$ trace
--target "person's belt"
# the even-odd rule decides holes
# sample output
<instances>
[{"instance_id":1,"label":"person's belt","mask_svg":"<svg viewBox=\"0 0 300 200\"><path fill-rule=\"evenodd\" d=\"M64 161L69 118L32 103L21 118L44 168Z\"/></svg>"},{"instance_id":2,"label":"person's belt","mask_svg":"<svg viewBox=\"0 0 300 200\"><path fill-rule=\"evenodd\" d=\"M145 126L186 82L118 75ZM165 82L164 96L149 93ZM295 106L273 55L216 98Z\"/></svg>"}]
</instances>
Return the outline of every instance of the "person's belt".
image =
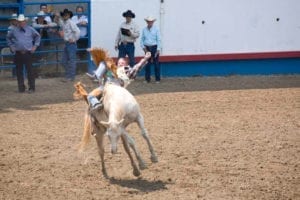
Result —
<instances>
[{"instance_id":1,"label":"person's belt","mask_svg":"<svg viewBox=\"0 0 300 200\"><path fill-rule=\"evenodd\" d=\"M150 48L157 47L157 45L145 45L145 47Z\"/></svg>"},{"instance_id":2,"label":"person's belt","mask_svg":"<svg viewBox=\"0 0 300 200\"><path fill-rule=\"evenodd\" d=\"M134 42L128 42L124 41L120 43L124 45L130 44L134 44Z\"/></svg>"},{"instance_id":3,"label":"person's belt","mask_svg":"<svg viewBox=\"0 0 300 200\"><path fill-rule=\"evenodd\" d=\"M73 42L65 41L66 44L76 44L76 42Z\"/></svg>"},{"instance_id":4,"label":"person's belt","mask_svg":"<svg viewBox=\"0 0 300 200\"><path fill-rule=\"evenodd\" d=\"M16 53L23 54L30 53L30 51L26 50L19 50L21 51L16 51Z\"/></svg>"}]
</instances>

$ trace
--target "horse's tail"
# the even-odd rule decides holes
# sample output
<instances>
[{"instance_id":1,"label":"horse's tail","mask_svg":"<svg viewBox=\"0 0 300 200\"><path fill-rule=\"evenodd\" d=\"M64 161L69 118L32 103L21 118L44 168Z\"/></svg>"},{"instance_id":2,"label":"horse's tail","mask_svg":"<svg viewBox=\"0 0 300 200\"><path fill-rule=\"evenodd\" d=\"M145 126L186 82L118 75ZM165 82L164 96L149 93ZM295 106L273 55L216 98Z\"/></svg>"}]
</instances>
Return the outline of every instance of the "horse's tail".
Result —
<instances>
[{"instance_id":1,"label":"horse's tail","mask_svg":"<svg viewBox=\"0 0 300 200\"><path fill-rule=\"evenodd\" d=\"M85 146L90 142L91 130L92 132L91 127L91 118L90 114L86 113L85 117L84 128L83 134L81 140L80 144L78 146L78 150L81 151L85 148Z\"/></svg>"},{"instance_id":2,"label":"horse's tail","mask_svg":"<svg viewBox=\"0 0 300 200\"><path fill-rule=\"evenodd\" d=\"M87 98L88 94L84 87L84 85L80 82L78 82L74 85L75 89L75 93L74 91L73 96L75 99L79 99L81 98L85 100L87 104L88 102Z\"/></svg>"},{"instance_id":3,"label":"horse's tail","mask_svg":"<svg viewBox=\"0 0 300 200\"><path fill-rule=\"evenodd\" d=\"M91 131L91 117L89 113L87 112L85 115L84 125L84 129L80 144L78 146L78 150L81 151L83 150L85 146L89 143L90 139ZM83 98L86 102L88 105L88 101L87 98L88 94L84 87L84 85L80 82L78 82L74 85L75 89L75 93L74 91L73 96L76 99Z\"/></svg>"}]
</instances>

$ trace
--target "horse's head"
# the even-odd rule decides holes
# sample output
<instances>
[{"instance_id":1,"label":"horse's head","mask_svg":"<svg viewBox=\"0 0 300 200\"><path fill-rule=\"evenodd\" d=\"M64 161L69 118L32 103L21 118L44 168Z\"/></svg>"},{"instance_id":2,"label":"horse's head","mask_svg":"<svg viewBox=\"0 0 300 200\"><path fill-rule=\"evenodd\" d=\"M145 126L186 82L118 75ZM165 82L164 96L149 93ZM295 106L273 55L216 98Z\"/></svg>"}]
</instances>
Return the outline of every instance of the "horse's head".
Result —
<instances>
[{"instance_id":1,"label":"horse's head","mask_svg":"<svg viewBox=\"0 0 300 200\"><path fill-rule=\"evenodd\" d=\"M100 123L103 125L107 128L107 134L111 144L111 153L113 154L117 153L117 144L120 137L124 132L124 127L122 126L122 122L125 120L123 119L117 122L107 122L101 121Z\"/></svg>"}]
</instances>

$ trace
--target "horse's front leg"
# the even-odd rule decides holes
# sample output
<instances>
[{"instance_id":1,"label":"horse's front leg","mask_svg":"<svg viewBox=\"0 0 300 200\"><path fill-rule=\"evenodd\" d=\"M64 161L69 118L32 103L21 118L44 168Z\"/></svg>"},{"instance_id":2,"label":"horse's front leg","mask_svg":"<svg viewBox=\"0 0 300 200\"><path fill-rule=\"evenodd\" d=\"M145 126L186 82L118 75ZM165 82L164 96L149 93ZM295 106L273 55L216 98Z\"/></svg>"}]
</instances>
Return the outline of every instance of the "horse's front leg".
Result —
<instances>
[{"instance_id":1,"label":"horse's front leg","mask_svg":"<svg viewBox=\"0 0 300 200\"><path fill-rule=\"evenodd\" d=\"M140 172L136 164L135 163L133 158L130 152L129 145L128 147L127 135L125 132L123 135L122 133L121 139L122 137L122 141L124 148L130 159L132 167L133 167L133 175L135 176L139 176L140 174Z\"/></svg>"},{"instance_id":2,"label":"horse's front leg","mask_svg":"<svg viewBox=\"0 0 300 200\"><path fill-rule=\"evenodd\" d=\"M143 159L142 158L140 153L136 146L135 142L132 136L129 135L127 131L125 131L126 133L127 138L129 145L134 152L139 164L139 168L142 170L147 168L147 167Z\"/></svg>"},{"instance_id":3,"label":"horse's front leg","mask_svg":"<svg viewBox=\"0 0 300 200\"><path fill-rule=\"evenodd\" d=\"M99 156L100 154L102 169L102 173L104 177L108 179L109 178L106 170L104 159L104 149L103 140L104 134L99 132L98 131L96 135L95 133L95 138L97 142L98 150Z\"/></svg>"},{"instance_id":4,"label":"horse's front leg","mask_svg":"<svg viewBox=\"0 0 300 200\"><path fill-rule=\"evenodd\" d=\"M140 114L137 120L137 123L140 129L141 129L141 133L143 137L146 141L148 145L149 150L151 154L150 160L154 163L158 162L158 159L153 147L152 143L149 137L146 129L144 125L144 120L142 115Z\"/></svg>"}]
</instances>

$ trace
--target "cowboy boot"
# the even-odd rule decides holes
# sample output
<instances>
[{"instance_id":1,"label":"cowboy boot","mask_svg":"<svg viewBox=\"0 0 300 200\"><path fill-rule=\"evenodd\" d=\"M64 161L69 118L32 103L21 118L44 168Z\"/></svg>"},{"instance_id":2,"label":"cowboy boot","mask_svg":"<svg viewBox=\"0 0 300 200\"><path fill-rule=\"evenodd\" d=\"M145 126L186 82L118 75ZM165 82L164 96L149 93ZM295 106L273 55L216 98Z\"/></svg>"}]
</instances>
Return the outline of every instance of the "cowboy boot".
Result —
<instances>
[{"instance_id":1,"label":"cowboy boot","mask_svg":"<svg viewBox=\"0 0 300 200\"><path fill-rule=\"evenodd\" d=\"M99 101L96 97L92 95L88 95L88 99L87 97L90 107L90 112L93 114L97 112L101 109L103 108L103 106L102 102Z\"/></svg>"}]
</instances>

